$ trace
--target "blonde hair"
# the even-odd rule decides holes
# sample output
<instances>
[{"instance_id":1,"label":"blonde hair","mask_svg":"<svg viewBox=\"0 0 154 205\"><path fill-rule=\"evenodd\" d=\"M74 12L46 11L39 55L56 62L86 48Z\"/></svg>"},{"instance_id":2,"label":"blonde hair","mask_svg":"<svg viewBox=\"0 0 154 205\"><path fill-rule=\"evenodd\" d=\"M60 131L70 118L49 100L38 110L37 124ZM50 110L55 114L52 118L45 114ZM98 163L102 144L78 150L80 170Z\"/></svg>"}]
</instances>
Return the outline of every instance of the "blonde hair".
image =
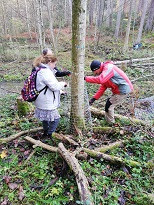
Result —
<instances>
[{"instance_id":1,"label":"blonde hair","mask_svg":"<svg viewBox=\"0 0 154 205\"><path fill-rule=\"evenodd\" d=\"M57 60L57 59L54 55L48 54L50 55L44 55L46 56L43 55L36 57L33 62L33 66L36 67L40 66L41 63L46 64L48 64L50 62L56 62Z\"/></svg>"}]
</instances>

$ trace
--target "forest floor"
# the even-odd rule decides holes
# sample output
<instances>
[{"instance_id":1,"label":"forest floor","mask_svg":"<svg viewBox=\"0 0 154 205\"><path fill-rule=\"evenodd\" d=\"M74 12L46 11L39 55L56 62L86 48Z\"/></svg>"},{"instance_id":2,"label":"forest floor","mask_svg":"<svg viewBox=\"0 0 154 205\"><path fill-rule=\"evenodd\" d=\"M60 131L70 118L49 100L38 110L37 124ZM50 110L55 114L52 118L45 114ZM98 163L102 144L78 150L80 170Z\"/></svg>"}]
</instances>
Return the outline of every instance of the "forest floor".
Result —
<instances>
[{"instance_id":1,"label":"forest floor","mask_svg":"<svg viewBox=\"0 0 154 205\"><path fill-rule=\"evenodd\" d=\"M123 165L118 164L113 164L103 159L97 159L89 156L87 160L80 160L79 162L88 180L93 199L95 205L148 205L152 204L153 192L153 170L151 166L146 166L146 162L151 162L153 155L152 127L153 121L151 120L153 104L153 86L154 88L153 77L148 77L153 74L153 66L142 65L146 62L140 62L134 67L130 64L124 65L122 68L134 82L134 86L136 91L134 95L128 97L127 101L121 106L117 108L116 112L128 117L137 115L147 123L146 127L141 125L133 124L129 121L117 120L121 130L118 132L99 133L93 132L93 129L89 128L88 120L92 120L93 127L109 127L104 118L100 119L96 117L89 117L87 121L87 130L84 134L85 144L84 146L90 149L94 149L121 140L128 142L123 145L105 153L114 156L121 157L124 161L131 160L139 162L141 166L132 167L128 162ZM67 166L58 154L52 153L39 147L34 148L29 142L25 141L24 135L8 143L0 144L0 201L1 205L43 205L47 204L52 205L72 205L81 204L75 179L73 172ZM19 95L20 88L15 90L13 82L19 82L21 84L30 72L33 59L39 54L35 44L28 44L22 38L22 42L6 43L5 49L1 49L0 76L0 92L4 91L8 82L13 84L6 90L5 95L1 95L0 102L0 138L8 137L21 131L33 128L40 127L41 123L36 120L33 116L33 111L28 115L23 117L19 117L17 109L16 100ZM122 53L122 41L114 41L109 37L103 37L96 48L94 44L94 38L89 34L86 40L87 44L85 62L85 73L90 73L89 64L94 59L98 59L102 61L109 60L122 60L140 58L153 57L154 51L152 40L153 36L144 36L141 50L134 51L130 45L129 51L125 54ZM71 70L71 34L67 29L59 36L58 55L58 67ZM70 87L66 96L62 97L62 105L59 110L62 116L58 127L57 132L65 134L69 134L69 119L67 115L70 111ZM103 111L104 110L105 100L112 93L108 90L101 99L93 105ZM86 84L85 92L91 98L98 88L97 85ZM40 131L34 134L29 133L30 136L36 139L42 139L42 132ZM54 138L54 142L49 139L46 142L50 145L58 146L59 140ZM69 151L73 151L71 146L65 145ZM64 79L69 82L70 78L68 77ZM147 63L153 63L150 59ZM149 100L142 101L144 98ZM28 158L32 152L31 158ZM13 93L14 89L17 93ZM88 100L86 95L85 100Z\"/></svg>"}]
</instances>

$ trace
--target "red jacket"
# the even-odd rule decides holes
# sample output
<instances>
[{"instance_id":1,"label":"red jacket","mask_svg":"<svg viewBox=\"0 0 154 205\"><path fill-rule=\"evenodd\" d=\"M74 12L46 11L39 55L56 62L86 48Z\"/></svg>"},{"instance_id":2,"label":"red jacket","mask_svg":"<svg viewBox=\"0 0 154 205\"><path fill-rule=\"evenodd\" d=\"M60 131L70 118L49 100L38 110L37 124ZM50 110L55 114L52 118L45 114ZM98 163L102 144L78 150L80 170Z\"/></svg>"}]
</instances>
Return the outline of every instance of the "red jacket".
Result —
<instances>
[{"instance_id":1,"label":"red jacket","mask_svg":"<svg viewBox=\"0 0 154 205\"><path fill-rule=\"evenodd\" d=\"M111 88L112 93L115 94L127 94L133 91L133 86L126 74L120 69L116 66L110 61L108 61L104 63L101 63L101 67L100 68L102 72L99 76L96 77L92 76L87 76L85 77L85 81L91 83L101 84L100 88L99 89L95 95L93 96L96 100L100 98L103 94L107 88Z\"/></svg>"}]
</instances>

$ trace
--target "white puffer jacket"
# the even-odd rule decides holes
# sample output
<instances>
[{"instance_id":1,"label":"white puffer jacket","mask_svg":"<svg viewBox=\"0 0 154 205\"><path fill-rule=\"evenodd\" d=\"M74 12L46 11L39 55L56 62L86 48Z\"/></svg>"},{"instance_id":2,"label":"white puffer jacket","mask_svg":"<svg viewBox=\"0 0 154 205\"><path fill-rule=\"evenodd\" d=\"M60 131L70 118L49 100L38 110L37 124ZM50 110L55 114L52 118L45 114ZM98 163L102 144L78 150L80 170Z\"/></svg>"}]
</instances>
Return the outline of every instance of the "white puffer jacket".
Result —
<instances>
[{"instance_id":1,"label":"white puffer jacket","mask_svg":"<svg viewBox=\"0 0 154 205\"><path fill-rule=\"evenodd\" d=\"M39 72L38 70L36 81L36 87L38 91L42 89L46 86L49 86L45 94L45 90L42 91L37 98L34 103L37 108L47 110L53 110L58 108L60 104L60 90L64 88L65 82L58 82L58 81L54 75L53 73L48 66L49 65L42 65L46 67L47 68L42 68Z\"/></svg>"}]
</instances>

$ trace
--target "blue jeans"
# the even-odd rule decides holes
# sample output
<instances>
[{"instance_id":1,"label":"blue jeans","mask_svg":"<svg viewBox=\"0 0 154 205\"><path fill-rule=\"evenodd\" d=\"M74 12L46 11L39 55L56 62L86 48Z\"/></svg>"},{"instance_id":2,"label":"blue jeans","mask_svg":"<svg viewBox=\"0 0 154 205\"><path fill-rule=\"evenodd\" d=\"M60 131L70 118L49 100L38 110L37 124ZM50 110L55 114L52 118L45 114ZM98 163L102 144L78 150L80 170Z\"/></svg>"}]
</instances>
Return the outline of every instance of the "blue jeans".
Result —
<instances>
[{"instance_id":1,"label":"blue jeans","mask_svg":"<svg viewBox=\"0 0 154 205\"><path fill-rule=\"evenodd\" d=\"M42 121L44 133L50 135L52 135L53 131L54 133L59 123L60 118L58 119L53 120L55 121Z\"/></svg>"}]
</instances>

